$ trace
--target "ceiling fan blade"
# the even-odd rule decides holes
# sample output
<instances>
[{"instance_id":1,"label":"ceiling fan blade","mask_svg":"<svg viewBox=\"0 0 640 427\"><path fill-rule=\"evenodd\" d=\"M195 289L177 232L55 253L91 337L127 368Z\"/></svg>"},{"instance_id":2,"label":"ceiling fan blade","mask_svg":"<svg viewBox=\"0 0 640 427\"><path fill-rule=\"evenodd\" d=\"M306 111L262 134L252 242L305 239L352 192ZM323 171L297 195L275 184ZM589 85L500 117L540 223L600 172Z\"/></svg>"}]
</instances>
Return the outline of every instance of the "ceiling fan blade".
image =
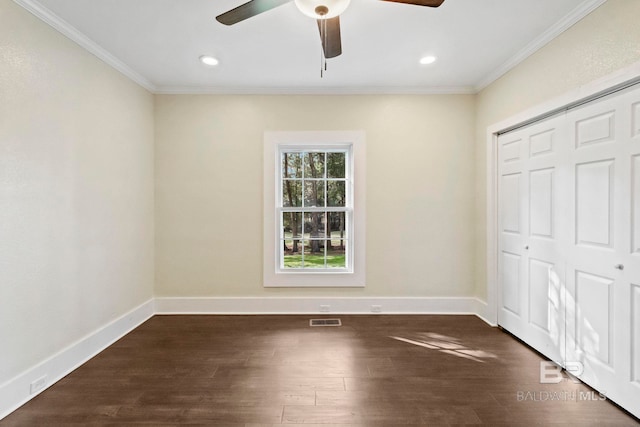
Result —
<instances>
[{"instance_id":1,"label":"ceiling fan blade","mask_svg":"<svg viewBox=\"0 0 640 427\"><path fill-rule=\"evenodd\" d=\"M445 1L443 0L384 0L382 1L387 1L401 3L416 5L421 6L434 7L438 7Z\"/></svg>"},{"instance_id":2,"label":"ceiling fan blade","mask_svg":"<svg viewBox=\"0 0 640 427\"><path fill-rule=\"evenodd\" d=\"M225 25L232 25L254 16L290 2L291 0L252 0L224 13L216 17L216 20Z\"/></svg>"},{"instance_id":3,"label":"ceiling fan blade","mask_svg":"<svg viewBox=\"0 0 640 427\"><path fill-rule=\"evenodd\" d=\"M340 21L339 16L323 20L319 18L317 21L323 48L325 58L334 58L342 54L341 40Z\"/></svg>"}]
</instances>

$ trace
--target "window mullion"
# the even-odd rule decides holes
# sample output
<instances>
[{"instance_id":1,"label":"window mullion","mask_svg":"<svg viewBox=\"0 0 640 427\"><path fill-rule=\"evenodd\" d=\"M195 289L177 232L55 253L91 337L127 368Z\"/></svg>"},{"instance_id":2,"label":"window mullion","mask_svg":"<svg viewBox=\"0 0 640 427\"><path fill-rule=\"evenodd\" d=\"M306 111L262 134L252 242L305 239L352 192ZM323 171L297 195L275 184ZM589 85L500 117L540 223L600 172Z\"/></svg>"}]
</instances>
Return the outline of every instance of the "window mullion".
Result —
<instances>
[{"instance_id":1,"label":"window mullion","mask_svg":"<svg viewBox=\"0 0 640 427\"><path fill-rule=\"evenodd\" d=\"M311 207L306 208L298 207L280 207L275 209L279 212L310 212L308 213L316 212L350 212L354 209L350 207Z\"/></svg>"},{"instance_id":2,"label":"window mullion","mask_svg":"<svg viewBox=\"0 0 640 427\"><path fill-rule=\"evenodd\" d=\"M305 265L305 222L304 211L302 211L301 220L302 221L301 228L301 238L300 242L301 252L301 268L304 269ZM304 203L304 184L303 186L303 205ZM304 161L303 163L303 175L304 173Z\"/></svg>"},{"instance_id":3,"label":"window mullion","mask_svg":"<svg viewBox=\"0 0 640 427\"><path fill-rule=\"evenodd\" d=\"M323 243L324 255L323 259L324 261L323 265L326 270L327 266L328 261L327 258L328 254L327 235L328 230L330 230L329 223L329 216L328 211L325 210L324 213L324 239ZM328 156L326 152L324 154L323 189L324 208L326 209L328 205L328 197L329 199L327 179L328 175Z\"/></svg>"}]
</instances>

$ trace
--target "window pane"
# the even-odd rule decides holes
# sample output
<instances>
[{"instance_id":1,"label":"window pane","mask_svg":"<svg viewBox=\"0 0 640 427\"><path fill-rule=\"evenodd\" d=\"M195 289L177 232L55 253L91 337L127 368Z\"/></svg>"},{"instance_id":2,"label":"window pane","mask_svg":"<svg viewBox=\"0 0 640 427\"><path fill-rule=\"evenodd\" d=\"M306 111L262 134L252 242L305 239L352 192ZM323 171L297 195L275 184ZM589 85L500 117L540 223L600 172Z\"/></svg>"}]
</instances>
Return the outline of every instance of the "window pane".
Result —
<instances>
[{"instance_id":1,"label":"window pane","mask_svg":"<svg viewBox=\"0 0 640 427\"><path fill-rule=\"evenodd\" d=\"M286 153L282 153L282 170L283 178L302 178L302 160L301 153L288 153L284 152Z\"/></svg>"},{"instance_id":2,"label":"window pane","mask_svg":"<svg viewBox=\"0 0 640 427\"><path fill-rule=\"evenodd\" d=\"M305 199L305 207L325 207L325 198L324 194L325 190L324 181L304 181Z\"/></svg>"},{"instance_id":3,"label":"window pane","mask_svg":"<svg viewBox=\"0 0 640 427\"><path fill-rule=\"evenodd\" d=\"M304 240L304 259L303 268L325 268L325 259L324 240Z\"/></svg>"},{"instance_id":4,"label":"window pane","mask_svg":"<svg viewBox=\"0 0 640 427\"><path fill-rule=\"evenodd\" d=\"M325 153L305 153L304 158L305 178L324 178L324 171Z\"/></svg>"},{"instance_id":5,"label":"window pane","mask_svg":"<svg viewBox=\"0 0 640 427\"><path fill-rule=\"evenodd\" d=\"M298 180L283 180L282 199L282 206L287 207L302 207L302 182Z\"/></svg>"},{"instance_id":6,"label":"window pane","mask_svg":"<svg viewBox=\"0 0 640 427\"><path fill-rule=\"evenodd\" d=\"M330 237L332 241L332 245L334 245L347 237L345 232L346 228L346 216L345 212L328 212L329 219L329 223Z\"/></svg>"},{"instance_id":7,"label":"window pane","mask_svg":"<svg viewBox=\"0 0 640 427\"><path fill-rule=\"evenodd\" d=\"M326 219L325 221L326 214L323 212L316 212L312 213L304 213L304 228L305 226L304 234L304 238L325 238L326 228Z\"/></svg>"},{"instance_id":8,"label":"window pane","mask_svg":"<svg viewBox=\"0 0 640 427\"><path fill-rule=\"evenodd\" d=\"M344 241L342 241L343 245L340 245L340 240L335 241L327 240L325 244L327 249L326 252L326 260L327 268L346 268L346 262L345 249Z\"/></svg>"},{"instance_id":9,"label":"window pane","mask_svg":"<svg viewBox=\"0 0 640 427\"><path fill-rule=\"evenodd\" d=\"M302 268L302 242L299 240L283 240L283 268Z\"/></svg>"},{"instance_id":10,"label":"window pane","mask_svg":"<svg viewBox=\"0 0 640 427\"><path fill-rule=\"evenodd\" d=\"M352 192L355 184L353 173L351 149L356 144L329 141L325 143L309 144L305 142L298 144L285 142L276 144L279 155L275 159L277 187L280 198L275 200L276 217L279 221L280 228L275 230L277 245L271 240L269 253L276 247L277 264L276 274L280 272L289 273L289 278L282 280L292 285L291 279L324 272L330 275L338 270L349 269L353 267L352 251L354 235L352 228L353 202Z\"/></svg>"},{"instance_id":11,"label":"window pane","mask_svg":"<svg viewBox=\"0 0 640 427\"><path fill-rule=\"evenodd\" d=\"M327 177L332 178L345 178L345 161L346 153L327 153Z\"/></svg>"},{"instance_id":12,"label":"window pane","mask_svg":"<svg viewBox=\"0 0 640 427\"><path fill-rule=\"evenodd\" d=\"M283 212L282 215L283 215L282 222L283 228L281 237L288 239L292 239L301 238L302 230L302 213L296 212Z\"/></svg>"},{"instance_id":13,"label":"window pane","mask_svg":"<svg viewBox=\"0 0 640 427\"><path fill-rule=\"evenodd\" d=\"M345 190L345 181L329 181L327 184L327 195L328 197L327 202L327 206L334 207L341 207L345 206L346 195Z\"/></svg>"}]
</instances>

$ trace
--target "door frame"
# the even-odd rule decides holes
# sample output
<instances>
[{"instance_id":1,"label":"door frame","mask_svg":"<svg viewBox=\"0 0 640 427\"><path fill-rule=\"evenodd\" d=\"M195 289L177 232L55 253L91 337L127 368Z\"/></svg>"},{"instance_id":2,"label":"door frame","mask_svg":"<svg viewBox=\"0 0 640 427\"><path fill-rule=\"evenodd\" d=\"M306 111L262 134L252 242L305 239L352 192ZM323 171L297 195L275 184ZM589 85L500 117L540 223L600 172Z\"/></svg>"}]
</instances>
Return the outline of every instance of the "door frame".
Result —
<instances>
[{"instance_id":1,"label":"door frame","mask_svg":"<svg viewBox=\"0 0 640 427\"><path fill-rule=\"evenodd\" d=\"M544 119L554 115L636 84L640 84L640 61L557 97L551 99L501 121L489 126L486 132L486 186L487 190L486 199L487 212L486 233L486 285L487 289L486 300L487 304L486 313L481 313L482 317L490 324L494 326L498 326L498 298L500 290L498 284L498 199L497 188L498 176L497 143L498 135Z\"/></svg>"}]
</instances>

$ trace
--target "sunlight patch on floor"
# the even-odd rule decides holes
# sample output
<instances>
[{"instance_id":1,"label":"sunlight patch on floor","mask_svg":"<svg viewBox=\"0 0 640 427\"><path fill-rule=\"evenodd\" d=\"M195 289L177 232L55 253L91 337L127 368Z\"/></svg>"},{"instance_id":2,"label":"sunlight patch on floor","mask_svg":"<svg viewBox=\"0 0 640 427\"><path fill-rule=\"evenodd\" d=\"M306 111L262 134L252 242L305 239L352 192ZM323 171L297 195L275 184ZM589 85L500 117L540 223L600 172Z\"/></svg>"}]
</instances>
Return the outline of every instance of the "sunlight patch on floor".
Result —
<instances>
[{"instance_id":1,"label":"sunlight patch on floor","mask_svg":"<svg viewBox=\"0 0 640 427\"><path fill-rule=\"evenodd\" d=\"M478 349L473 349L466 346L457 338L445 336L440 334L427 332L428 333L418 333L413 335L409 338L405 337L391 336L389 338L417 346L422 347L458 357L475 361L481 363L486 363L483 359L494 358L498 358L495 354Z\"/></svg>"}]
</instances>

